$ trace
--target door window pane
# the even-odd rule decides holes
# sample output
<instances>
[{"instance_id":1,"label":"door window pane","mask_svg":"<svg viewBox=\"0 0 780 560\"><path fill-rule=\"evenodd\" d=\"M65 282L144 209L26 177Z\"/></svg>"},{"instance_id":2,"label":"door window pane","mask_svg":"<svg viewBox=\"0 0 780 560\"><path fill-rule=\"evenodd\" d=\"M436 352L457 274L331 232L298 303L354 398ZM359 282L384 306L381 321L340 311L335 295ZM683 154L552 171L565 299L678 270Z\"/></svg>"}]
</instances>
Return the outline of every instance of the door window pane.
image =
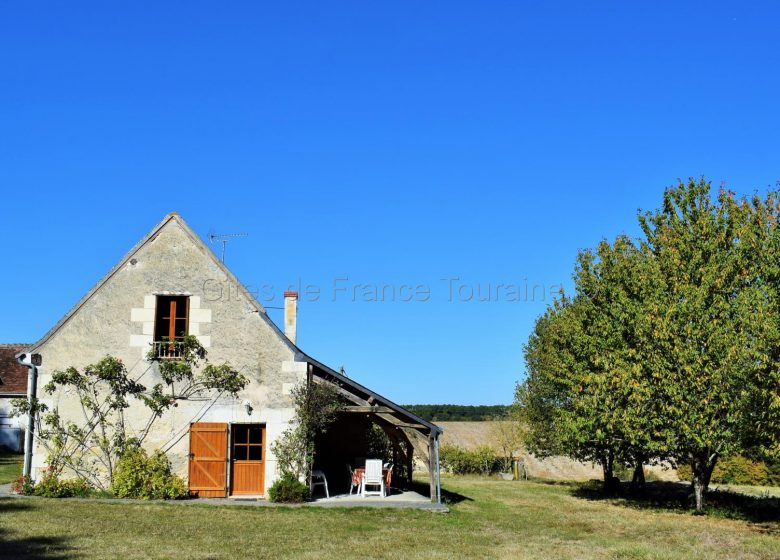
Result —
<instances>
[{"instance_id":1,"label":"door window pane","mask_svg":"<svg viewBox=\"0 0 780 560\"><path fill-rule=\"evenodd\" d=\"M262 444L262 430L261 426L251 425L249 428L249 443L258 444Z\"/></svg>"},{"instance_id":2,"label":"door window pane","mask_svg":"<svg viewBox=\"0 0 780 560\"><path fill-rule=\"evenodd\" d=\"M236 424L232 426L232 458L236 461L263 461L263 426L258 424Z\"/></svg>"},{"instance_id":3,"label":"door window pane","mask_svg":"<svg viewBox=\"0 0 780 560\"><path fill-rule=\"evenodd\" d=\"M243 444L248 443L248 433L247 426L239 425L233 427L234 431L234 442L238 444Z\"/></svg>"},{"instance_id":4,"label":"door window pane","mask_svg":"<svg viewBox=\"0 0 780 560\"><path fill-rule=\"evenodd\" d=\"M249 448L249 460L256 461L262 460L262 446L258 445L250 445Z\"/></svg>"}]
</instances>

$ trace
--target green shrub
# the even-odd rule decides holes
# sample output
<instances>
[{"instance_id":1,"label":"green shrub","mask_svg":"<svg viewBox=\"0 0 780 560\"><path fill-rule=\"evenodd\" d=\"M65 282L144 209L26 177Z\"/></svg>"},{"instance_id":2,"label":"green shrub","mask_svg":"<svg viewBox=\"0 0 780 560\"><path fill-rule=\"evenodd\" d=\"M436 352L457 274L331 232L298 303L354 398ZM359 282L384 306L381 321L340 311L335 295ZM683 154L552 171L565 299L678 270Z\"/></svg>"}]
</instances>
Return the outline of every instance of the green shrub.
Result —
<instances>
[{"instance_id":1,"label":"green shrub","mask_svg":"<svg viewBox=\"0 0 780 560\"><path fill-rule=\"evenodd\" d=\"M765 462L752 460L742 456L734 456L719 459L712 473L711 482L718 484L752 485L761 486L772 485L774 481L773 473ZM692 480L692 471L690 465L680 465L677 470L678 479L688 481Z\"/></svg>"},{"instance_id":2,"label":"green shrub","mask_svg":"<svg viewBox=\"0 0 780 560\"><path fill-rule=\"evenodd\" d=\"M34 495L35 484L33 480L28 476L20 475L11 483L11 490L12 492L24 495Z\"/></svg>"},{"instance_id":3,"label":"green shrub","mask_svg":"<svg viewBox=\"0 0 780 560\"><path fill-rule=\"evenodd\" d=\"M309 488L290 473L283 473L268 490L268 497L272 502L283 503L301 503L307 501L310 496Z\"/></svg>"},{"instance_id":4,"label":"green shrub","mask_svg":"<svg viewBox=\"0 0 780 560\"><path fill-rule=\"evenodd\" d=\"M82 479L61 480L55 472L46 472L32 490L32 494L36 496L55 498L80 497L88 497L94 490L92 486L86 481Z\"/></svg>"},{"instance_id":5,"label":"green shrub","mask_svg":"<svg viewBox=\"0 0 780 560\"><path fill-rule=\"evenodd\" d=\"M393 462L393 444L383 429L375 423L371 423L367 429L365 434L366 444L366 456L383 460L383 462Z\"/></svg>"},{"instance_id":6,"label":"green shrub","mask_svg":"<svg viewBox=\"0 0 780 560\"><path fill-rule=\"evenodd\" d=\"M725 484L748 485L754 485L763 486L771 484L771 474L766 464L762 462L749 459L742 456L736 456L727 458L718 461L712 475L712 482Z\"/></svg>"},{"instance_id":7,"label":"green shrub","mask_svg":"<svg viewBox=\"0 0 780 560\"><path fill-rule=\"evenodd\" d=\"M678 479L682 481L686 481L690 482L693 478L691 465L687 464L681 464L677 467L676 471Z\"/></svg>"},{"instance_id":8,"label":"green shrub","mask_svg":"<svg viewBox=\"0 0 780 560\"><path fill-rule=\"evenodd\" d=\"M630 481L633 477L634 469L628 466L622 464L616 463L613 467L613 476L614 476L623 481Z\"/></svg>"},{"instance_id":9,"label":"green shrub","mask_svg":"<svg viewBox=\"0 0 780 560\"><path fill-rule=\"evenodd\" d=\"M496 452L489 447L485 446L480 447L473 450L468 450L455 446L441 446L439 456L441 467L447 472L458 475L475 474L486 476L499 471L502 463L501 458L497 456Z\"/></svg>"},{"instance_id":10,"label":"green shrub","mask_svg":"<svg viewBox=\"0 0 780 560\"><path fill-rule=\"evenodd\" d=\"M112 488L112 492L116 497L143 499L180 499L188 496L188 490L184 481L178 476L171 472L171 465L166 455L161 451L156 451L151 457L141 448L127 450L120 459L115 468Z\"/></svg>"},{"instance_id":11,"label":"green shrub","mask_svg":"<svg viewBox=\"0 0 780 560\"><path fill-rule=\"evenodd\" d=\"M780 458L771 458L766 461L766 464L770 474L770 481L772 486L780 486Z\"/></svg>"}]
</instances>

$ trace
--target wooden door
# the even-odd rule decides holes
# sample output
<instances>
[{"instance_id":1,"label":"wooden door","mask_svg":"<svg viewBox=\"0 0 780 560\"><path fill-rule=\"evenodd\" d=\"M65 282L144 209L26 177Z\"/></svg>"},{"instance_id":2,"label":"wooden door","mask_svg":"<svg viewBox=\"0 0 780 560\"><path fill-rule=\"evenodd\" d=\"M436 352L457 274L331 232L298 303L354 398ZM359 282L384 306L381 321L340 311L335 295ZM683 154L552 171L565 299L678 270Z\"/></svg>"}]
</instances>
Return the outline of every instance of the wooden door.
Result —
<instances>
[{"instance_id":1,"label":"wooden door","mask_svg":"<svg viewBox=\"0 0 780 560\"><path fill-rule=\"evenodd\" d=\"M264 471L265 467L264 460L265 426L258 424L233 424L231 430L232 448L231 461L232 465L231 488L231 493L235 495L259 495L264 493Z\"/></svg>"},{"instance_id":2,"label":"wooden door","mask_svg":"<svg viewBox=\"0 0 780 560\"><path fill-rule=\"evenodd\" d=\"M228 425L224 423L192 423L190 431L189 491L192 495L200 497L227 497L227 461L228 439Z\"/></svg>"}]
</instances>

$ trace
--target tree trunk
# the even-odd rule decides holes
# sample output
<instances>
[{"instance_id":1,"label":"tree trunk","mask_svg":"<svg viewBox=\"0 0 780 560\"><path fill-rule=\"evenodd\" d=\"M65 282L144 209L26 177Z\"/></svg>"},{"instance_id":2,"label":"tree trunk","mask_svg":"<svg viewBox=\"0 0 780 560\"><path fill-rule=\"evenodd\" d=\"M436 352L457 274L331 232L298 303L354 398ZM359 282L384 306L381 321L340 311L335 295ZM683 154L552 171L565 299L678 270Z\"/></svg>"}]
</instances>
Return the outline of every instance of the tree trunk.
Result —
<instances>
[{"instance_id":1,"label":"tree trunk","mask_svg":"<svg viewBox=\"0 0 780 560\"><path fill-rule=\"evenodd\" d=\"M703 483L700 476L694 475L693 482L695 499L696 503L696 513L700 514L703 513L704 501L704 493L705 491Z\"/></svg>"},{"instance_id":2,"label":"tree trunk","mask_svg":"<svg viewBox=\"0 0 780 560\"><path fill-rule=\"evenodd\" d=\"M614 492L616 488L614 473L614 453L610 450L603 455L601 463L602 464L604 480L603 481L603 488L605 493L610 494Z\"/></svg>"},{"instance_id":3,"label":"tree trunk","mask_svg":"<svg viewBox=\"0 0 780 560\"><path fill-rule=\"evenodd\" d=\"M711 477L714 468L717 460L717 454L710 454L709 449L695 456L692 461L693 483L693 487L696 504L696 513L701 515L704 511L705 497Z\"/></svg>"},{"instance_id":4,"label":"tree trunk","mask_svg":"<svg viewBox=\"0 0 780 560\"><path fill-rule=\"evenodd\" d=\"M643 492L645 489L645 476L643 466L643 462L641 458L636 463L632 479L631 486L632 491L638 491Z\"/></svg>"}]
</instances>

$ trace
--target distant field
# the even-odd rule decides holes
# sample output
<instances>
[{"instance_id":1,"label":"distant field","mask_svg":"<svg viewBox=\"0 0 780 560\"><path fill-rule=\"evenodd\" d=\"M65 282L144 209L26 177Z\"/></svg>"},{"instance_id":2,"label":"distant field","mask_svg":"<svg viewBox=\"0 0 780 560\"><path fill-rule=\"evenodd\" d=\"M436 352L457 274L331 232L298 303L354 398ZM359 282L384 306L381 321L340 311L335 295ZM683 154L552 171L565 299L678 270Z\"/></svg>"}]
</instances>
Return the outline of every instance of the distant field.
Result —
<instances>
[{"instance_id":1,"label":"distant field","mask_svg":"<svg viewBox=\"0 0 780 560\"><path fill-rule=\"evenodd\" d=\"M602 474L600 467L577 462L565 457L555 457L540 459L528 454L525 458L529 476L547 479L574 481L582 481L601 478ZM455 445L467 449L473 449L480 446L491 444L495 422L487 421L483 422L438 422L437 424L445 430L441 440L442 445ZM647 471L652 473L654 477L660 480L677 481L676 471L659 467L648 467Z\"/></svg>"},{"instance_id":2,"label":"distant field","mask_svg":"<svg viewBox=\"0 0 780 560\"><path fill-rule=\"evenodd\" d=\"M402 405L408 410L426 420L434 422L461 421L484 421L502 417L507 413L509 406L505 405L464 405L442 404L418 404L416 405Z\"/></svg>"},{"instance_id":3,"label":"distant field","mask_svg":"<svg viewBox=\"0 0 780 560\"><path fill-rule=\"evenodd\" d=\"M195 559L266 558L340 559L346 558L387 559L425 558L532 559L775 559L780 557L780 526L777 521L724 519L713 516L694 516L689 511L662 510L586 495L577 485L530 482L504 482L493 479L444 477L443 486L452 511L447 514L407 510L283 508L108 502L35 498L0 499L0 558L28 559L55 558L190 558Z\"/></svg>"}]
</instances>

